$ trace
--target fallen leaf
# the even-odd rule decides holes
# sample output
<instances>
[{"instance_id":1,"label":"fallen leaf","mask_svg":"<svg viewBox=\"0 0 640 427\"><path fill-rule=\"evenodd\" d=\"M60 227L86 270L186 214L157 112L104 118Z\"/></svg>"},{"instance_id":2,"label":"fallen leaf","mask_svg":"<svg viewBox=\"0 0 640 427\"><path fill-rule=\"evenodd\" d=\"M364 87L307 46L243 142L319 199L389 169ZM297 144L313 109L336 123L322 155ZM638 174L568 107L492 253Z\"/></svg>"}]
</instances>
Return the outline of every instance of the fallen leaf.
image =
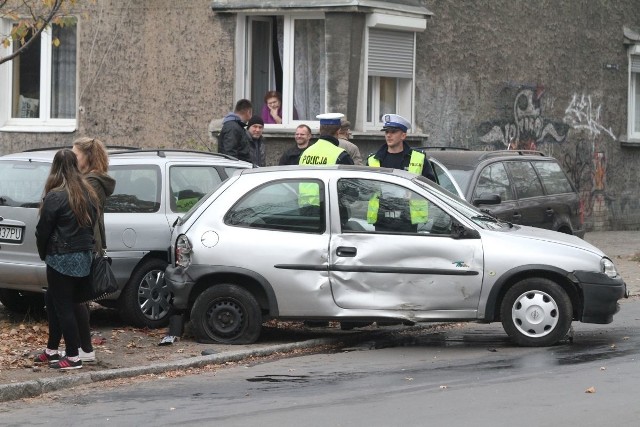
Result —
<instances>
[{"instance_id":1,"label":"fallen leaf","mask_svg":"<svg viewBox=\"0 0 640 427\"><path fill-rule=\"evenodd\" d=\"M600 370L606 370L606 367L600 367Z\"/></svg>"},{"instance_id":2,"label":"fallen leaf","mask_svg":"<svg viewBox=\"0 0 640 427\"><path fill-rule=\"evenodd\" d=\"M595 387L592 386L592 387L587 388L585 391L585 393L592 394L596 392Z\"/></svg>"},{"instance_id":3,"label":"fallen leaf","mask_svg":"<svg viewBox=\"0 0 640 427\"><path fill-rule=\"evenodd\" d=\"M442 389L446 389L449 387L446 385L440 385L440 387L438 388Z\"/></svg>"}]
</instances>

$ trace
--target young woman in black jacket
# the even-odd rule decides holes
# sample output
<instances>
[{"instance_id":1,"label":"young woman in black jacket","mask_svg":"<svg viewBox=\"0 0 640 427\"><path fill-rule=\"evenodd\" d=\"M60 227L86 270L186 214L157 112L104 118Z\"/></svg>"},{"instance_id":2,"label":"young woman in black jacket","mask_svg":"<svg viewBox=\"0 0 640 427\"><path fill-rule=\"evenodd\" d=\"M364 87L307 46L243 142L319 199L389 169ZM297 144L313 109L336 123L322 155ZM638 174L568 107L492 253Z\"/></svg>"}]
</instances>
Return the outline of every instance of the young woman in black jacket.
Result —
<instances>
[{"instance_id":1,"label":"young woman in black jacket","mask_svg":"<svg viewBox=\"0 0 640 427\"><path fill-rule=\"evenodd\" d=\"M49 332L47 348L34 358L34 363L49 363L50 367L63 370L77 369L83 367L77 350L80 346L77 322L74 310L74 295L78 292L77 288L86 285L86 279L90 272L94 245L93 228L98 216L98 199L95 192L79 171L76 155L69 149L64 149L57 152L54 157L50 173L45 184L44 198L40 208L40 217L36 229L36 242L40 258L45 261L48 287L45 297L49 322ZM61 358L58 349L62 336L66 345L66 356Z\"/></svg>"}]
</instances>

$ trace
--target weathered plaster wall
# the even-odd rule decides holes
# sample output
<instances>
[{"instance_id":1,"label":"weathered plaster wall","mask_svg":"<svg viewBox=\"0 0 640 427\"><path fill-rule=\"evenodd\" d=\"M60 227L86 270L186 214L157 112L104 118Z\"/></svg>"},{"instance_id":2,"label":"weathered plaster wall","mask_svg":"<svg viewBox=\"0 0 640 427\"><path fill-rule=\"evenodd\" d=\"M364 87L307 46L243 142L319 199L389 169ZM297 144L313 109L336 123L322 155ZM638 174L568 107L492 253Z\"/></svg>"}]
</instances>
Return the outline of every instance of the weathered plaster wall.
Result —
<instances>
[{"instance_id":1,"label":"weathered plaster wall","mask_svg":"<svg viewBox=\"0 0 640 427\"><path fill-rule=\"evenodd\" d=\"M233 84L231 80L234 72L233 41L235 33L235 15L215 15L210 10L210 0L99 0L84 3L80 14L79 39L79 128L77 132L60 134L0 133L0 153L12 152L32 147L68 144L78 136L89 135L101 138L106 144L151 147L171 147L194 148L197 143L209 141L207 126L212 117L221 116L233 107Z\"/></svg>"},{"instance_id":2,"label":"weathered plaster wall","mask_svg":"<svg viewBox=\"0 0 640 427\"><path fill-rule=\"evenodd\" d=\"M591 229L611 229L640 228L640 178L638 170L640 150L621 146L620 138L626 134L628 69L626 48L623 44L622 26L640 26L640 11L637 1L577 0L569 2L546 0L532 2L518 0L461 2L454 0L427 1L428 8L434 13L425 33L418 35L417 84L417 123L429 136L430 145L461 146L477 149L506 149L509 145L540 150L559 159L580 190L585 209L587 227ZM618 65L620 69L607 69L604 64Z\"/></svg>"}]
</instances>

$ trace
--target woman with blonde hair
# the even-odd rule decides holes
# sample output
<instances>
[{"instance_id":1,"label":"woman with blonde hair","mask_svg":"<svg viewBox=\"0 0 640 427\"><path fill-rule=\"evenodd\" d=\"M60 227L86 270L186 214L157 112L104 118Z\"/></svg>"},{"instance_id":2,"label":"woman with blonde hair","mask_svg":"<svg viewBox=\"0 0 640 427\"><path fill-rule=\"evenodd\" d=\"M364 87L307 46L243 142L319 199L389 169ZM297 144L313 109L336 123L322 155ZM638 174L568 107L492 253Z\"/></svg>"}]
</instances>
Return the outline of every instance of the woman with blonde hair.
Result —
<instances>
[{"instance_id":1,"label":"woman with blonde hair","mask_svg":"<svg viewBox=\"0 0 640 427\"><path fill-rule=\"evenodd\" d=\"M50 367L63 370L78 369L82 367L78 350L80 346L78 326L74 308L74 299L82 286L86 286L86 281L90 273L94 243L93 228L98 216L98 196L79 171L77 158L70 149L61 149L54 157L50 173L45 184L44 196L39 212L40 216L36 229L36 240L39 256L46 263L47 285L46 300L49 328L48 340L46 349L35 357L34 363L50 363ZM66 356L62 357L58 349L62 336L66 345Z\"/></svg>"},{"instance_id":2,"label":"woman with blonde hair","mask_svg":"<svg viewBox=\"0 0 640 427\"><path fill-rule=\"evenodd\" d=\"M108 154L104 145L100 140L95 138L81 137L73 142L73 150L78 160L78 167L99 198L99 215L94 227L94 252L100 253L106 250L106 240L104 222L104 210L106 198L112 194L115 188L115 180L108 173ZM86 363L96 362L95 353L91 340L90 321L90 311L87 303L77 303L74 308L77 316L80 339L79 355L82 361Z\"/></svg>"}]
</instances>

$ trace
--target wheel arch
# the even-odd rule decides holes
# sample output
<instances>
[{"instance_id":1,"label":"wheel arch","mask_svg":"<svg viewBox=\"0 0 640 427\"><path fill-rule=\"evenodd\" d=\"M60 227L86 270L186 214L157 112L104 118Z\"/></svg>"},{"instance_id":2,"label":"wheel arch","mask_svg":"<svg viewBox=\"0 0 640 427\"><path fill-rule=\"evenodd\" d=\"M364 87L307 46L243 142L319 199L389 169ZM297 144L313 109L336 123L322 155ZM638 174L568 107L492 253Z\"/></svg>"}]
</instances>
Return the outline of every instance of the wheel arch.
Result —
<instances>
[{"instance_id":1,"label":"wheel arch","mask_svg":"<svg viewBox=\"0 0 640 427\"><path fill-rule=\"evenodd\" d=\"M503 300L506 293L513 285L526 278L545 278L553 281L563 288L571 301L572 305L572 316L574 320L580 320L582 309L582 294L571 274L557 267L546 265L523 265L510 270L503 274L494 284L490 292L485 309L485 322L501 321L500 308Z\"/></svg>"},{"instance_id":2,"label":"wheel arch","mask_svg":"<svg viewBox=\"0 0 640 427\"><path fill-rule=\"evenodd\" d=\"M255 297L264 315L274 317L278 316L279 311L276 296L272 286L262 275L252 271L240 268L226 267L223 269L212 267L212 269L199 276L189 295L188 306L190 310L198 296L205 290L213 286L221 284L234 284L245 289Z\"/></svg>"}]
</instances>

